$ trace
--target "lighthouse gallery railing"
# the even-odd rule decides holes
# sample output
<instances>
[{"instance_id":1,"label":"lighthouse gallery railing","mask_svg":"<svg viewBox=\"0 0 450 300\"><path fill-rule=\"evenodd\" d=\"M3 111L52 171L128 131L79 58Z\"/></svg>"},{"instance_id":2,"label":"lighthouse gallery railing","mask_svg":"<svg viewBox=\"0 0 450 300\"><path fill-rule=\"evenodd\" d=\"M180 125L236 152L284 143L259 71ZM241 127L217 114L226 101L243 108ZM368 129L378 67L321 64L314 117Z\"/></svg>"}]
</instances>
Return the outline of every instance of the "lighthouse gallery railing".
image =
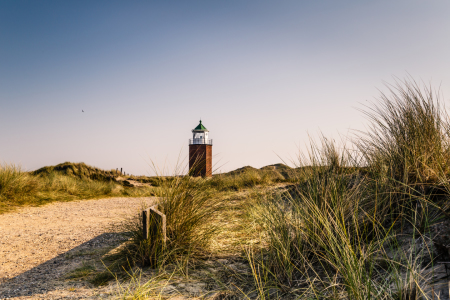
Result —
<instances>
[{"instance_id":1,"label":"lighthouse gallery railing","mask_svg":"<svg viewBox=\"0 0 450 300\"><path fill-rule=\"evenodd\" d=\"M197 144L202 144L211 145L213 144L213 140L212 139L196 138L194 139L189 139L189 143L190 145Z\"/></svg>"}]
</instances>

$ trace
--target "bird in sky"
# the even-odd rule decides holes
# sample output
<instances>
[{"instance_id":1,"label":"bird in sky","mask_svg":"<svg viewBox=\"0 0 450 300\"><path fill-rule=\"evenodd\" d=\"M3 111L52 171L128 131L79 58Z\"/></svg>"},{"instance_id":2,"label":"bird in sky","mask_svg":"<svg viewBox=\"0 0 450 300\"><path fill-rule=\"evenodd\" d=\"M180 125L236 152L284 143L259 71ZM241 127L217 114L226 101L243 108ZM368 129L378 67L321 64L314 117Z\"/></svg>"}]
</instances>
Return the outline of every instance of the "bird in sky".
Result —
<instances>
[{"instance_id":1,"label":"bird in sky","mask_svg":"<svg viewBox=\"0 0 450 300\"><path fill-rule=\"evenodd\" d=\"M84 113L84 110L81 111Z\"/></svg>"}]
</instances>

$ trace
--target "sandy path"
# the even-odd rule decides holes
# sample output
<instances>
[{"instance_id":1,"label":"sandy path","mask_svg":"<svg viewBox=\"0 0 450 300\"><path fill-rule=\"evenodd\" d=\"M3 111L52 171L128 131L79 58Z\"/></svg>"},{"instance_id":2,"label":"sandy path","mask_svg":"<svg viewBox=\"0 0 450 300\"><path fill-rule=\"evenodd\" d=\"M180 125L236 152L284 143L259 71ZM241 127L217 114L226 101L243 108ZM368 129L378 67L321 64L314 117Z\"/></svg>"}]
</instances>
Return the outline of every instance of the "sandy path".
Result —
<instances>
[{"instance_id":1,"label":"sandy path","mask_svg":"<svg viewBox=\"0 0 450 300\"><path fill-rule=\"evenodd\" d=\"M69 271L81 265L86 256L100 249L117 246L120 241L120 237L111 225L123 220L127 215L137 214L144 203L148 204L152 203L152 198L110 198L104 199L54 203L39 207L27 207L15 212L0 215L0 299L86 299L93 298L82 292L83 288L77 293L77 287L70 287L70 293L66 291L61 278Z\"/></svg>"}]
</instances>

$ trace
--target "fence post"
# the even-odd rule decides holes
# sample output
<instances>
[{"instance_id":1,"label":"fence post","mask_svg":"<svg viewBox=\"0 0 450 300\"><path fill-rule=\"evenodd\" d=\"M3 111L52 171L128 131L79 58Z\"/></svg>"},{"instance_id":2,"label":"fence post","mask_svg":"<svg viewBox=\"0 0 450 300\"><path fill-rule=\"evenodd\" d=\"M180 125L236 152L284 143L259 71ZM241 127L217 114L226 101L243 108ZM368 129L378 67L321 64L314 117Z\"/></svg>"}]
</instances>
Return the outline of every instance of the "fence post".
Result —
<instances>
[{"instance_id":1,"label":"fence post","mask_svg":"<svg viewBox=\"0 0 450 300\"><path fill-rule=\"evenodd\" d=\"M143 237L144 239L148 239L149 237L149 225L150 209L147 209L142 212L143 222Z\"/></svg>"},{"instance_id":2,"label":"fence post","mask_svg":"<svg viewBox=\"0 0 450 300\"><path fill-rule=\"evenodd\" d=\"M143 239L149 239L149 238L153 241L160 237L162 241L164 246L166 245L166 239L167 241L166 232L166 216L161 212L157 209L157 204L143 211Z\"/></svg>"}]
</instances>

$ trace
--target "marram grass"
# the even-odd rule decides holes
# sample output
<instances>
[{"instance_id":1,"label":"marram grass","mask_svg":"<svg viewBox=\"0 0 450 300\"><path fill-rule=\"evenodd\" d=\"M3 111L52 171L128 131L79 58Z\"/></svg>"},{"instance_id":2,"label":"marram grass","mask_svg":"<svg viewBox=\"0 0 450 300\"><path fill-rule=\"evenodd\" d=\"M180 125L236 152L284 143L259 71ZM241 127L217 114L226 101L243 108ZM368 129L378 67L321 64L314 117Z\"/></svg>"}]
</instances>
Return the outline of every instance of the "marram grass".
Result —
<instances>
[{"instance_id":1,"label":"marram grass","mask_svg":"<svg viewBox=\"0 0 450 300\"><path fill-rule=\"evenodd\" d=\"M81 163L77 164L67 163L60 165L69 165L74 169L83 171L79 174L67 173L65 168L63 172L52 167L47 167L34 172L25 172L21 167L16 165L4 163L0 165L0 212L10 211L19 207L26 205L40 205L55 201L64 201L110 197L121 197L148 196L152 195L152 188L127 188L116 182L106 176L100 177L107 172L86 165Z\"/></svg>"}]
</instances>

